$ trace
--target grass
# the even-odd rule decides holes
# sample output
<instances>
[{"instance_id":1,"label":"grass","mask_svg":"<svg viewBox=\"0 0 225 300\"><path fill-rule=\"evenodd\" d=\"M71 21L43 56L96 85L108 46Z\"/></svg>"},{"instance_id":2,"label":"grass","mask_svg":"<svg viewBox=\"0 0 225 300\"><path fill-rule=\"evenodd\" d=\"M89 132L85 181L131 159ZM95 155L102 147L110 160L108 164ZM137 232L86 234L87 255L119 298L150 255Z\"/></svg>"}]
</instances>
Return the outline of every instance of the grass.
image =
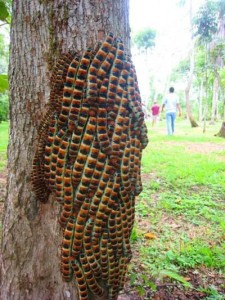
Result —
<instances>
[{"instance_id":1,"label":"grass","mask_svg":"<svg viewBox=\"0 0 225 300\"><path fill-rule=\"evenodd\" d=\"M1 170L6 167L7 161L7 154L6 154L8 142L8 122L1 122L0 125L0 170Z\"/></svg>"},{"instance_id":2,"label":"grass","mask_svg":"<svg viewBox=\"0 0 225 300\"><path fill-rule=\"evenodd\" d=\"M143 191L137 199L136 206L136 223L131 238L137 257L131 266L130 273L137 272L137 259L142 267L141 275L136 277L136 283L143 281L139 276L147 275L153 281L166 276L181 282L180 277L189 269L208 268L213 271L225 274L225 223L224 219L225 209L225 140L214 136L219 130L221 123L208 127L206 133L202 134L202 128L191 128L187 122L181 121L176 124L177 128L176 136L168 137L165 133L164 122L162 121L153 130L148 123L150 142L144 151L142 162ZM152 233L153 239L145 239L146 233Z\"/></svg>"}]
</instances>

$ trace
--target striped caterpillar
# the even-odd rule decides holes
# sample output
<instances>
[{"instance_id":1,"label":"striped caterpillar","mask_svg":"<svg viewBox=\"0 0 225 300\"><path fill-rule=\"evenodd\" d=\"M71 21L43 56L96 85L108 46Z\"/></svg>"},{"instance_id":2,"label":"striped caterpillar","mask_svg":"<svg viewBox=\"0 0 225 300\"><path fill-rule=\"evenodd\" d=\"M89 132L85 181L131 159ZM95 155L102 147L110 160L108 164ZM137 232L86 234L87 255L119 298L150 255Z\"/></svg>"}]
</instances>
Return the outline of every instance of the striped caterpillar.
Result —
<instances>
[{"instance_id":1,"label":"striped caterpillar","mask_svg":"<svg viewBox=\"0 0 225 300\"><path fill-rule=\"evenodd\" d=\"M88 49L80 56L74 53L63 54L57 63L52 78L52 87L47 111L42 120L39 128L37 149L33 160L32 181L34 191L38 200L46 202L50 193L62 208L58 219L63 231L61 254L61 271L64 281L70 281L75 277L81 300L93 299L93 295L111 300L117 299L119 291L123 288L126 278L127 265L131 258L130 237L134 222L135 198L142 190L140 166L142 151L148 143L147 131L141 106L141 100L134 66L124 51L123 43L110 33L95 49Z\"/></svg>"}]
</instances>

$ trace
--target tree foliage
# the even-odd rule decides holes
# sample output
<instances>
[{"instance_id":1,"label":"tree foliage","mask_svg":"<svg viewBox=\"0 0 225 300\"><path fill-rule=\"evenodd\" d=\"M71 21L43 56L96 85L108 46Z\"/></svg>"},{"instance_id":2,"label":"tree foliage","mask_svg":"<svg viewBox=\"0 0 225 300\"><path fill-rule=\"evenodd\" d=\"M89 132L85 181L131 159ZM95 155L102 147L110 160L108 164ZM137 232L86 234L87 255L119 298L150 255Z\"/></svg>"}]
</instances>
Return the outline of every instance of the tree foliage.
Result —
<instances>
[{"instance_id":1,"label":"tree foliage","mask_svg":"<svg viewBox=\"0 0 225 300\"><path fill-rule=\"evenodd\" d=\"M11 7L11 0L0 0L0 21L1 21L5 23L9 24L11 20L11 11L10 13Z\"/></svg>"},{"instance_id":2,"label":"tree foliage","mask_svg":"<svg viewBox=\"0 0 225 300\"><path fill-rule=\"evenodd\" d=\"M177 81L182 78L186 78L188 73L190 70L190 64L188 58L181 60L176 67L172 70L171 77L170 79L174 81Z\"/></svg>"},{"instance_id":3,"label":"tree foliage","mask_svg":"<svg viewBox=\"0 0 225 300\"><path fill-rule=\"evenodd\" d=\"M213 33L214 35L217 31L217 6L214 1L206 1L206 3L201 7L197 13L197 14L194 19L194 23L195 35L198 36L200 41L204 43L210 42L212 39Z\"/></svg>"},{"instance_id":4,"label":"tree foliage","mask_svg":"<svg viewBox=\"0 0 225 300\"><path fill-rule=\"evenodd\" d=\"M2 93L6 91L7 89L8 91L8 75L4 74L0 74L0 93Z\"/></svg>"},{"instance_id":5,"label":"tree foliage","mask_svg":"<svg viewBox=\"0 0 225 300\"><path fill-rule=\"evenodd\" d=\"M217 6L217 10L219 11L220 17L225 15L225 1L223 0L217 0L216 4Z\"/></svg>"},{"instance_id":6,"label":"tree foliage","mask_svg":"<svg viewBox=\"0 0 225 300\"><path fill-rule=\"evenodd\" d=\"M155 42L156 32L154 29L148 28L147 29L143 29L143 30L138 32L135 36L134 38L134 42L137 46L138 49L142 49L146 50L151 48L155 46Z\"/></svg>"},{"instance_id":7,"label":"tree foliage","mask_svg":"<svg viewBox=\"0 0 225 300\"><path fill-rule=\"evenodd\" d=\"M9 120L8 119L9 108L8 105L8 95L6 94L1 94L0 97L0 122L5 121Z\"/></svg>"}]
</instances>

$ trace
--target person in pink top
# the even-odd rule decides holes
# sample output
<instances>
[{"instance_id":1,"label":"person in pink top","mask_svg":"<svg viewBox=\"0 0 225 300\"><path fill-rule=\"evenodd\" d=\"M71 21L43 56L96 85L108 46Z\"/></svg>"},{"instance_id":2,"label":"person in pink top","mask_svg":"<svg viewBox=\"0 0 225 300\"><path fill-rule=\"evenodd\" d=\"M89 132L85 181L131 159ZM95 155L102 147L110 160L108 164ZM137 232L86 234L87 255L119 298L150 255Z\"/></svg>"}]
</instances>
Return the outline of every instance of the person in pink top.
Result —
<instances>
[{"instance_id":1,"label":"person in pink top","mask_svg":"<svg viewBox=\"0 0 225 300\"><path fill-rule=\"evenodd\" d=\"M154 126L154 125L158 119L158 118L160 111L160 106L158 105L156 100L155 99L153 106L151 107L152 117L152 126Z\"/></svg>"}]
</instances>

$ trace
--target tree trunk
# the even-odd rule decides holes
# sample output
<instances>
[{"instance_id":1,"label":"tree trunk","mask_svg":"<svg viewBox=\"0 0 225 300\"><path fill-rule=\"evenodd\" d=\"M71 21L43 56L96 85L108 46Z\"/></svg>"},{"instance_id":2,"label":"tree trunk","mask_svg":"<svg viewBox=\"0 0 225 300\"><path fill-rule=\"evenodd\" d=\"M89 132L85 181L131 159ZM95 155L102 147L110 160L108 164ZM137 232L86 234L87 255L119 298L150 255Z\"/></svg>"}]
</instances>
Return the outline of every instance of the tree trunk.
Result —
<instances>
[{"instance_id":1,"label":"tree trunk","mask_svg":"<svg viewBox=\"0 0 225 300\"><path fill-rule=\"evenodd\" d=\"M225 122L223 122L220 130L215 136L221 137L225 138Z\"/></svg>"},{"instance_id":2,"label":"tree trunk","mask_svg":"<svg viewBox=\"0 0 225 300\"><path fill-rule=\"evenodd\" d=\"M212 106L211 119L210 124L214 124L215 121L217 116L218 96L219 98L219 80L218 75L216 72L213 84L213 91Z\"/></svg>"},{"instance_id":3,"label":"tree trunk","mask_svg":"<svg viewBox=\"0 0 225 300\"><path fill-rule=\"evenodd\" d=\"M187 116L190 122L192 127L198 127L198 125L193 116L191 107L190 102L190 92L193 79L194 69L194 48L195 46L193 36L191 36L191 41L190 60L190 70L188 78L187 85L185 89L185 93L186 105ZM192 18L193 20L192 13L192 1L190 0L189 2L189 6L190 24L190 28L192 28Z\"/></svg>"},{"instance_id":4,"label":"tree trunk","mask_svg":"<svg viewBox=\"0 0 225 300\"><path fill-rule=\"evenodd\" d=\"M202 105L203 107L202 103L203 105L203 77L201 80L200 90L199 101L199 122L202 122L203 118L203 110Z\"/></svg>"},{"instance_id":5,"label":"tree trunk","mask_svg":"<svg viewBox=\"0 0 225 300\"><path fill-rule=\"evenodd\" d=\"M190 91L192 83L194 70L194 49L191 50L190 59L190 71L188 80L187 85L185 91L186 106L187 116L190 122L192 127L198 127L198 123L195 120L192 113L190 101Z\"/></svg>"},{"instance_id":6,"label":"tree trunk","mask_svg":"<svg viewBox=\"0 0 225 300\"><path fill-rule=\"evenodd\" d=\"M116 1L110 0L101 1L97 0L82 0L76 1L64 0L44 1L46 0L22 1L14 0L12 12L10 64L9 72L10 80L10 139L8 151L8 179L3 224L0 262L0 299L9 300L24 299L28 300L67 299L77 299L77 293L74 282L70 283L63 283L60 272L60 263L59 259L62 233L57 220L59 212L59 206L50 198L46 205L36 201L32 191L31 178L32 162L36 145L37 129L44 112L50 89L50 78L53 67L60 53L70 50L80 51L88 47L93 47L97 41L102 40L107 32L112 32L116 35L121 37L128 52L130 48L130 31L128 17L128 0L120 0Z\"/></svg>"},{"instance_id":7,"label":"tree trunk","mask_svg":"<svg viewBox=\"0 0 225 300\"><path fill-rule=\"evenodd\" d=\"M204 108L203 119L203 133L207 132L206 131L206 123L207 111L207 107L206 104Z\"/></svg>"}]
</instances>

